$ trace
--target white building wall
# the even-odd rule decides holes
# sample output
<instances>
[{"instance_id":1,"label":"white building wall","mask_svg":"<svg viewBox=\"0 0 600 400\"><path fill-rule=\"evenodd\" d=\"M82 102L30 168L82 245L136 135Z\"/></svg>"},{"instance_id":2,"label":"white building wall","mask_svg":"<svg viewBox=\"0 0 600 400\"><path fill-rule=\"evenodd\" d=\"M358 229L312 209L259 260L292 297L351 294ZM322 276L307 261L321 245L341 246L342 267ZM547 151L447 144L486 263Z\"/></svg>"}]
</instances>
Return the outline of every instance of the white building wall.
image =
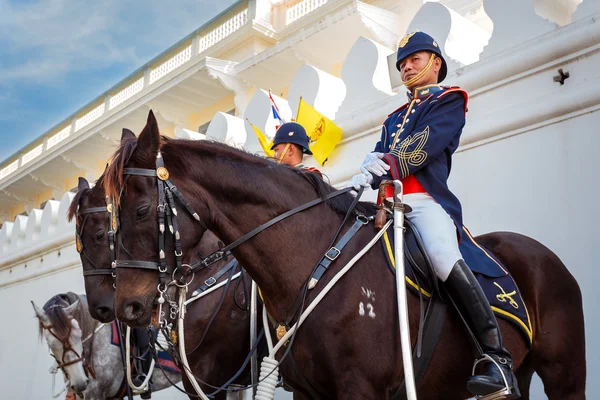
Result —
<instances>
[{"instance_id":1,"label":"white building wall","mask_svg":"<svg viewBox=\"0 0 600 400\"><path fill-rule=\"evenodd\" d=\"M596 250L600 244L600 214L597 207L600 192L598 175L597 156L600 152L600 137L595 127L600 125L600 110L584 115L455 154L450 186L460 199L463 205L465 224L474 235L497 231L511 231L533 237L557 254L578 282L583 296L586 336L587 368L587 394L591 399L600 389L600 383L596 378L600 372L600 346L594 338L600 327L600 315L597 310L600 303L597 287L600 278ZM532 399L546 399L538 377L533 382Z\"/></svg>"}]
</instances>

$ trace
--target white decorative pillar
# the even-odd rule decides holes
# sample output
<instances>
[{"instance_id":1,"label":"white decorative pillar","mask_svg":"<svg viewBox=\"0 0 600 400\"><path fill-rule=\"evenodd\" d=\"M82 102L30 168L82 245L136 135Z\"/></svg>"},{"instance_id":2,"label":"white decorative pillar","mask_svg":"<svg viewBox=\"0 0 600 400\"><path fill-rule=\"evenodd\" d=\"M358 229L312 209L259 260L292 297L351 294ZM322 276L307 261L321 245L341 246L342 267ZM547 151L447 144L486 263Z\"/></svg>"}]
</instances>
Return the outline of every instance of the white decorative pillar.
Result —
<instances>
[{"instance_id":1,"label":"white decorative pillar","mask_svg":"<svg viewBox=\"0 0 600 400\"><path fill-rule=\"evenodd\" d=\"M310 65L305 64L298 70L291 83L288 93L288 100L294 117L297 117L297 113L300 97L320 112L331 120L335 119L336 114L346 95L346 87L342 79L336 77Z\"/></svg>"},{"instance_id":2,"label":"white decorative pillar","mask_svg":"<svg viewBox=\"0 0 600 400\"><path fill-rule=\"evenodd\" d=\"M248 133L246 131L244 119L222 112L217 112L209 124L206 135L208 139L213 139L220 142L225 143L231 146L241 148L245 145Z\"/></svg>"},{"instance_id":3,"label":"white decorative pillar","mask_svg":"<svg viewBox=\"0 0 600 400\"><path fill-rule=\"evenodd\" d=\"M248 20L253 22L251 23L270 30L274 29L272 27L271 14L273 6L269 0L249 0L248 5Z\"/></svg>"},{"instance_id":4,"label":"white decorative pillar","mask_svg":"<svg viewBox=\"0 0 600 400\"><path fill-rule=\"evenodd\" d=\"M346 88L346 96L337 114L340 116L362 108L376 102L394 95L391 88L390 75L388 67L387 58L393 51L365 37L360 37L353 46L344 62L342 70L342 78Z\"/></svg>"},{"instance_id":5,"label":"white decorative pillar","mask_svg":"<svg viewBox=\"0 0 600 400\"><path fill-rule=\"evenodd\" d=\"M567 25L572 22L572 16L578 7L582 0L535 0L535 10L538 15L561 26Z\"/></svg>"},{"instance_id":6,"label":"white decorative pillar","mask_svg":"<svg viewBox=\"0 0 600 400\"><path fill-rule=\"evenodd\" d=\"M18 249L22 247L25 241L26 228L28 217L23 215L17 215L14 221L11 237L10 249L9 252L13 252Z\"/></svg>"},{"instance_id":7,"label":"white decorative pillar","mask_svg":"<svg viewBox=\"0 0 600 400\"><path fill-rule=\"evenodd\" d=\"M74 232L75 226L75 221L68 222L67 217L68 210L71 203L76 193L69 192L65 192L61 200L59 205L57 219L58 217L57 231L66 231L70 229Z\"/></svg>"},{"instance_id":8,"label":"white decorative pillar","mask_svg":"<svg viewBox=\"0 0 600 400\"><path fill-rule=\"evenodd\" d=\"M481 55L483 58L508 49L539 36L552 30L556 29L557 25L544 19L536 14L534 7L534 0L484 0L484 9L494 24L494 30L488 44Z\"/></svg>"},{"instance_id":9,"label":"white decorative pillar","mask_svg":"<svg viewBox=\"0 0 600 400\"><path fill-rule=\"evenodd\" d=\"M51 238L56 231L58 223L58 210L61 202L54 200L47 201L43 211L41 222L41 231L40 236L42 240Z\"/></svg>"},{"instance_id":10,"label":"white decorative pillar","mask_svg":"<svg viewBox=\"0 0 600 400\"><path fill-rule=\"evenodd\" d=\"M29 246L36 244L40 238L41 227L41 223L43 212L41 209L33 209L29 214L26 226L25 237L25 244Z\"/></svg>"},{"instance_id":11,"label":"white decorative pillar","mask_svg":"<svg viewBox=\"0 0 600 400\"><path fill-rule=\"evenodd\" d=\"M5 221L0 229L0 259L8 253L11 246L12 232L14 223Z\"/></svg>"},{"instance_id":12,"label":"white decorative pillar","mask_svg":"<svg viewBox=\"0 0 600 400\"><path fill-rule=\"evenodd\" d=\"M491 35L486 30L445 6L439 3L428 2L421 8L410 23L408 32L422 31L427 33L433 37L440 46L448 67L449 74L456 69L473 63L479 60L479 55L488 42Z\"/></svg>"}]
</instances>

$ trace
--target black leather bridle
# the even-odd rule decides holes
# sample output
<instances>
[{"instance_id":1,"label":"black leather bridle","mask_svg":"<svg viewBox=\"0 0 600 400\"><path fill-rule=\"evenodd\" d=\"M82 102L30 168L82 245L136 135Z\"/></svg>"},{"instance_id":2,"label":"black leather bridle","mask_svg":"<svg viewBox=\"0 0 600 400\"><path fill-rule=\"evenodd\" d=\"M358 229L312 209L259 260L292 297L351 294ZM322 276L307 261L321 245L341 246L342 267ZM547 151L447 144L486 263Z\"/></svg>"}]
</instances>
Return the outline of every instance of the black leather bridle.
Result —
<instances>
[{"instance_id":1,"label":"black leather bridle","mask_svg":"<svg viewBox=\"0 0 600 400\"><path fill-rule=\"evenodd\" d=\"M111 275L113 279L113 288L115 288L116 269L115 271L116 262L115 236L118 226L118 222L112 205L107 199L107 206L93 207L77 211L77 222L80 216L83 216L83 221L80 225L76 223L76 247L79 254L83 254L90 264L91 264L94 269L82 272L84 276L106 275ZM108 217L108 229L107 233L109 244L109 248L111 260L110 268L101 268L95 265L86 252L86 251L81 238L88 218L92 213L107 213Z\"/></svg>"}]
</instances>

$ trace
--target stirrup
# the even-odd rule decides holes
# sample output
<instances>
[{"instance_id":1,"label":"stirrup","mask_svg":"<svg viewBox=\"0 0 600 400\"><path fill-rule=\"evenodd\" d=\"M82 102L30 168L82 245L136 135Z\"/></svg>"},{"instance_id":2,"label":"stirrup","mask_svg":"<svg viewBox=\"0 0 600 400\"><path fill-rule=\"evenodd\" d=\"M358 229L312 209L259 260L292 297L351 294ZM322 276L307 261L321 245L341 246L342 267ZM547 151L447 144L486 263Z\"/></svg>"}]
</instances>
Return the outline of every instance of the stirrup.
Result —
<instances>
[{"instance_id":1,"label":"stirrup","mask_svg":"<svg viewBox=\"0 0 600 400\"><path fill-rule=\"evenodd\" d=\"M489 361L493 363L499 370L503 380L504 384L504 388L486 395L477 395L471 398L478 400L497 400L511 398L515 395L509 386L506 375L505 374L503 368L499 365L497 361L487 354L483 354L483 356L479 359L475 360L472 370L472 376L476 375L475 374L476 366L483 361Z\"/></svg>"}]
</instances>

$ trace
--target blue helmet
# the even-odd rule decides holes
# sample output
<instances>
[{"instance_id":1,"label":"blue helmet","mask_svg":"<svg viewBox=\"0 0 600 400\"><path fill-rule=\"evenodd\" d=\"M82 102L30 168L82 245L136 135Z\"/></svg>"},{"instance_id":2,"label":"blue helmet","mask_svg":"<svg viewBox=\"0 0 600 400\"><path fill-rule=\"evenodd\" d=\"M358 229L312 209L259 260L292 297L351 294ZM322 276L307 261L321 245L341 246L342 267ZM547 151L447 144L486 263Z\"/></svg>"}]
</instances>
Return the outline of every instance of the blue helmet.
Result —
<instances>
[{"instance_id":1,"label":"blue helmet","mask_svg":"<svg viewBox=\"0 0 600 400\"><path fill-rule=\"evenodd\" d=\"M438 78L438 83L443 81L447 74L447 65L440 48L437 42L429 35L423 32L416 32L410 33L403 37L399 44L397 56L396 68L400 71L399 65L402 60L414 53L421 51L428 51L433 53L440 57L442 63Z\"/></svg>"},{"instance_id":2,"label":"blue helmet","mask_svg":"<svg viewBox=\"0 0 600 400\"><path fill-rule=\"evenodd\" d=\"M305 154L312 155L312 153L308 147L309 139L305 130L301 125L295 122L288 122L280 126L275 135L273 143L271 150L277 145L281 143L289 143L294 144L300 146Z\"/></svg>"}]
</instances>

